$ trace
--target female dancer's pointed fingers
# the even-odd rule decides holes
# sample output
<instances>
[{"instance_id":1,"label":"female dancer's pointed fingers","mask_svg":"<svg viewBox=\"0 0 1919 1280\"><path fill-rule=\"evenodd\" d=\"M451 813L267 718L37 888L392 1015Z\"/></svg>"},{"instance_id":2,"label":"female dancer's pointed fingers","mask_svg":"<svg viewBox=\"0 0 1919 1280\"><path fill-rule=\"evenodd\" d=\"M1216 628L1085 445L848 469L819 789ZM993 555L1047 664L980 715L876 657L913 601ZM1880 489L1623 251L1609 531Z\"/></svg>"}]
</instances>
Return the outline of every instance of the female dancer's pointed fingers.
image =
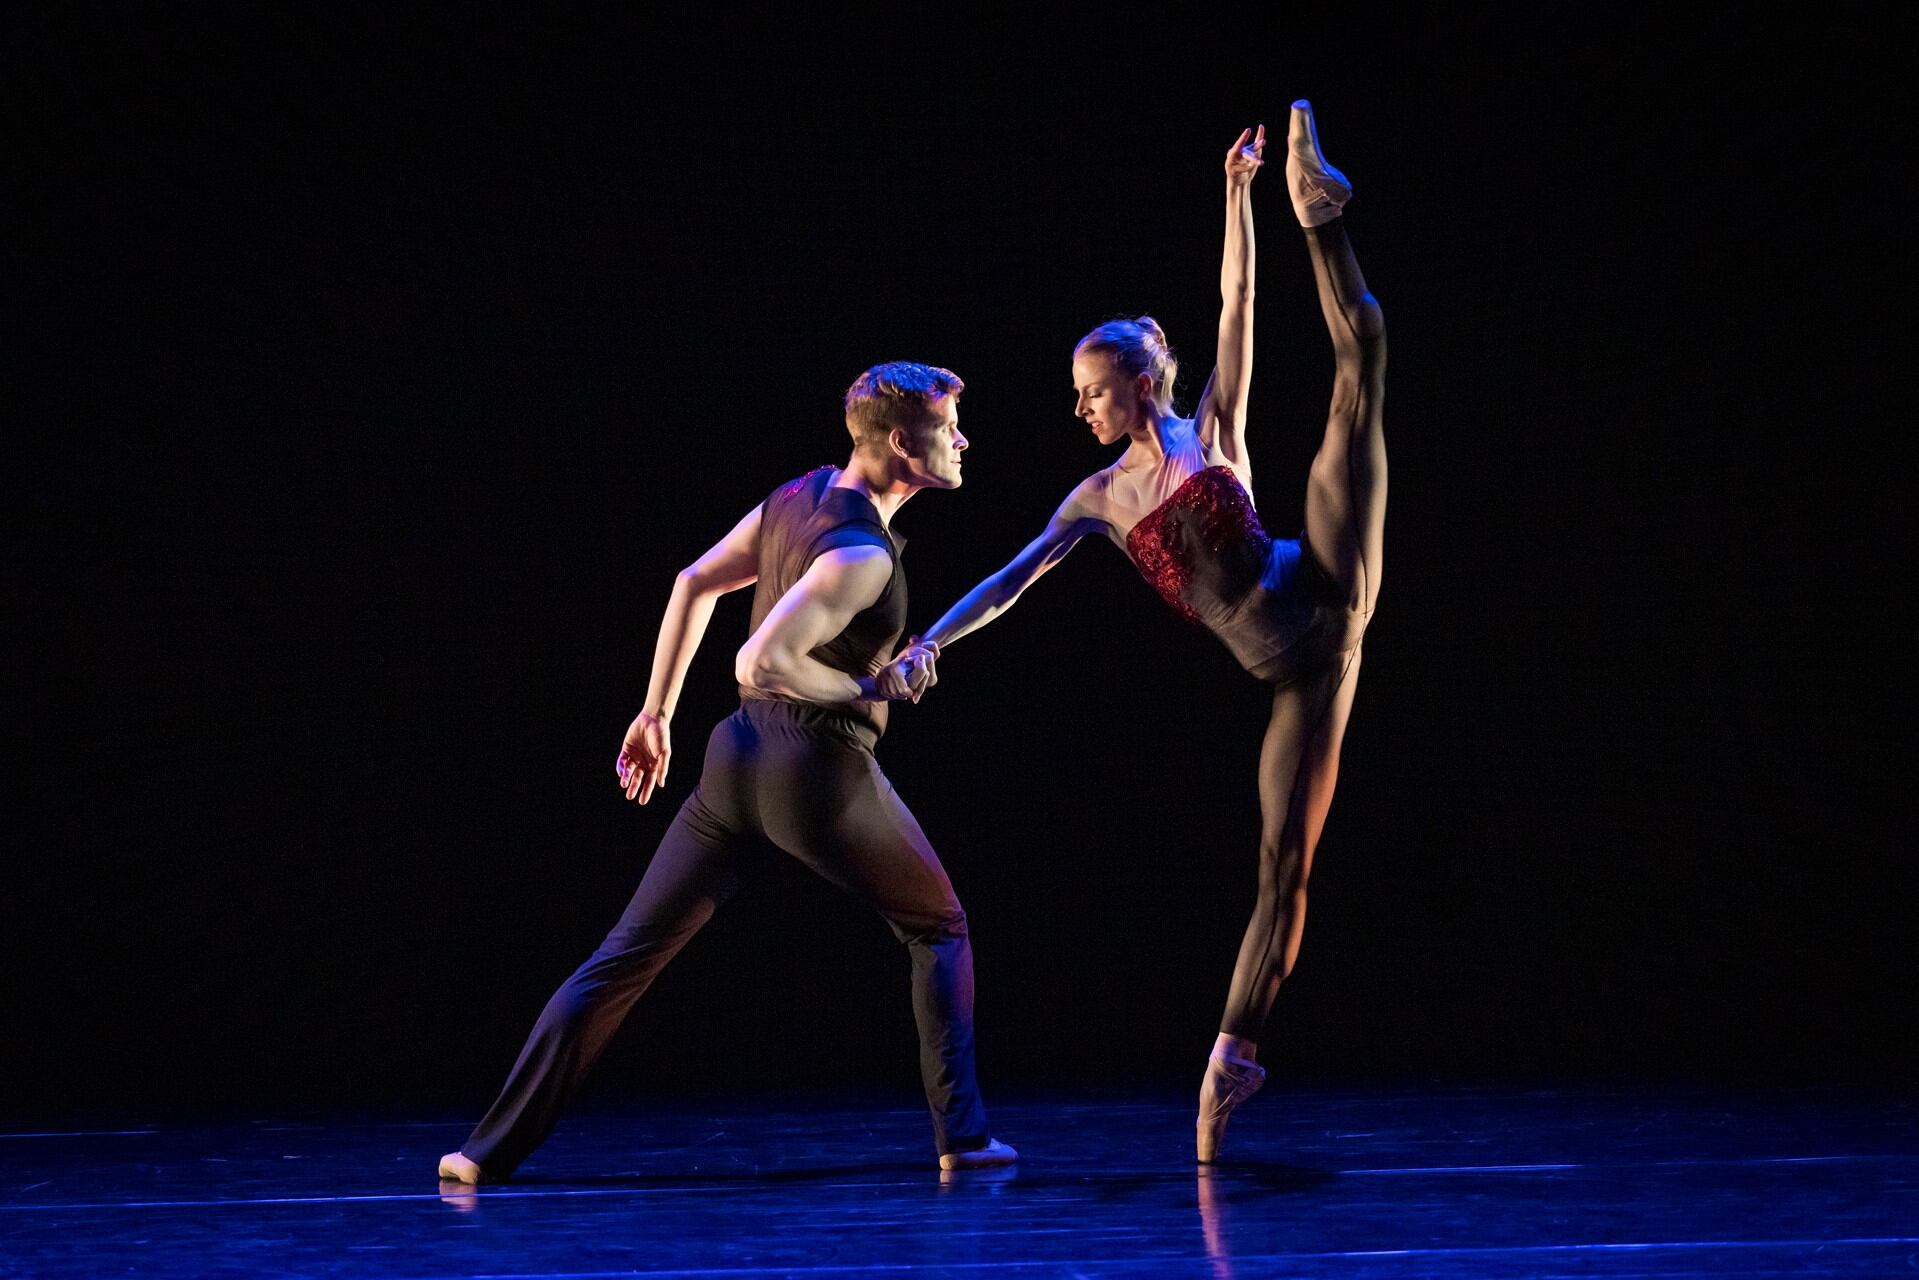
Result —
<instances>
[{"instance_id":1,"label":"female dancer's pointed fingers","mask_svg":"<svg viewBox=\"0 0 1919 1280\"><path fill-rule=\"evenodd\" d=\"M655 786L655 775L649 770L643 774L638 796L638 803L644 805L650 799Z\"/></svg>"}]
</instances>

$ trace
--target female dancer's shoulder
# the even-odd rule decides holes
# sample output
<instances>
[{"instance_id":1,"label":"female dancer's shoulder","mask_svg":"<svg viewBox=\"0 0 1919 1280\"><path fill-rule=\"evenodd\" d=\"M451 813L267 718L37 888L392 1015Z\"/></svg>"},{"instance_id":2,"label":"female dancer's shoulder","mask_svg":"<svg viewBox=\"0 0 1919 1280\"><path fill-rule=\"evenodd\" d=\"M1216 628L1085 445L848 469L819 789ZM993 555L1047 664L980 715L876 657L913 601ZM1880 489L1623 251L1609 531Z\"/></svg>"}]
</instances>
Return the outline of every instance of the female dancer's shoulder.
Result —
<instances>
[{"instance_id":1,"label":"female dancer's shoulder","mask_svg":"<svg viewBox=\"0 0 1919 1280\"><path fill-rule=\"evenodd\" d=\"M1124 533L1118 526L1124 519L1124 510L1128 505L1123 492L1126 475L1122 466L1124 457L1080 480L1061 504L1049 525L1049 531L1061 536L1071 529L1076 537L1091 533L1102 533L1117 545L1124 547Z\"/></svg>"}]
</instances>

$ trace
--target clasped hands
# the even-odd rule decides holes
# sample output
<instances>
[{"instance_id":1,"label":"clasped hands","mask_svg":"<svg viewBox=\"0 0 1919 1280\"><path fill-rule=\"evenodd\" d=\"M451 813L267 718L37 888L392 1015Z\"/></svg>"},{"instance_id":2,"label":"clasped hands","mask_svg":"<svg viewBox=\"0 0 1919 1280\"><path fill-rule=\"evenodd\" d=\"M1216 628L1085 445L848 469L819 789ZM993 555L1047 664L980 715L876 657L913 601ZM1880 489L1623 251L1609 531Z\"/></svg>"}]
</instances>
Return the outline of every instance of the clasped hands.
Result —
<instances>
[{"instance_id":1,"label":"clasped hands","mask_svg":"<svg viewBox=\"0 0 1919 1280\"><path fill-rule=\"evenodd\" d=\"M616 775L627 798L644 805L666 778L671 756L670 726L666 716L642 711L629 727L616 762ZM936 662L940 646L916 637L873 677L874 691L888 701L916 701L937 682Z\"/></svg>"},{"instance_id":2,"label":"clasped hands","mask_svg":"<svg viewBox=\"0 0 1919 1280\"><path fill-rule=\"evenodd\" d=\"M925 691L937 683L936 662L939 650L938 644L914 637L898 655L874 676L875 691L888 701L908 700L917 703Z\"/></svg>"}]
</instances>

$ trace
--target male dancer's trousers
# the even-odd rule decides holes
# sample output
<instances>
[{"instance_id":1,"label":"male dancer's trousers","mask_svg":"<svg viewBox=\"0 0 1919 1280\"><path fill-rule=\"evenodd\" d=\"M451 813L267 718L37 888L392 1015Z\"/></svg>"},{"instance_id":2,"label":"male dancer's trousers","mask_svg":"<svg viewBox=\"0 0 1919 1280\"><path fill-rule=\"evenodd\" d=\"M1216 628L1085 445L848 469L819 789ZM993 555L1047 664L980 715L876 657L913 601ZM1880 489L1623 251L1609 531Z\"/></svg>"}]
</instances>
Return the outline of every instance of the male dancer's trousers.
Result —
<instances>
[{"instance_id":1,"label":"male dancer's trousers","mask_svg":"<svg viewBox=\"0 0 1919 1280\"><path fill-rule=\"evenodd\" d=\"M460 1149L490 1177L505 1177L544 1140L623 1020L656 976L775 847L875 908L909 950L922 1075L940 1154L983 1148L989 1142L985 1114L975 1081L973 1031L974 976L965 916L935 852L874 759L874 730L844 712L812 704L750 699L711 734L700 782L674 818L626 911L595 953L552 996L491 1109Z\"/></svg>"}]
</instances>

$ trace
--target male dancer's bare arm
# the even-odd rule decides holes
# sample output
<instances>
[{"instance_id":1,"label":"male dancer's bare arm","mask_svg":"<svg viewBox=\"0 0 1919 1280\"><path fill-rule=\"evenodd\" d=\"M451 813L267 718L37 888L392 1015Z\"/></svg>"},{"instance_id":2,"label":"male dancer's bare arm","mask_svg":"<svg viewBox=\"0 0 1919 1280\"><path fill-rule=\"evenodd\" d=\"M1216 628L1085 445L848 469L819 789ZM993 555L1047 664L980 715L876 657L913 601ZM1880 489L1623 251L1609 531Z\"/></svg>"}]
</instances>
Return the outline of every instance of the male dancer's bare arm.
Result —
<instances>
[{"instance_id":1,"label":"male dancer's bare arm","mask_svg":"<svg viewBox=\"0 0 1919 1280\"><path fill-rule=\"evenodd\" d=\"M915 696L922 689L926 659L910 651L883 669L879 677L854 677L810 657L812 651L841 633L856 614L877 602L892 578L892 560L886 551L876 547L850 547L819 554L796 584L784 594L736 657L737 681L749 688L829 705L864 700L888 700Z\"/></svg>"},{"instance_id":2,"label":"male dancer's bare arm","mask_svg":"<svg viewBox=\"0 0 1919 1280\"><path fill-rule=\"evenodd\" d=\"M1032 541L1002 569L988 577L947 611L921 639L935 650L987 624L1009 608L1038 578L1063 559L1082 536L1103 531L1106 524L1097 517L1084 514L1078 506L1078 490L1057 511L1043 533Z\"/></svg>"},{"instance_id":3,"label":"male dancer's bare arm","mask_svg":"<svg viewBox=\"0 0 1919 1280\"><path fill-rule=\"evenodd\" d=\"M677 576L659 631L644 709L630 725L615 765L626 798L645 804L667 775L671 752L669 726L691 662L703 638L718 597L756 582L759 553L760 508L755 507L721 540Z\"/></svg>"},{"instance_id":4,"label":"male dancer's bare arm","mask_svg":"<svg viewBox=\"0 0 1919 1280\"><path fill-rule=\"evenodd\" d=\"M1256 135L1244 130L1226 155L1226 222L1220 281L1222 302L1215 367L1200 400L1194 423L1203 443L1217 446L1233 466L1243 472L1248 469L1244 432L1252 368L1255 244L1250 185L1263 161L1264 130L1261 124Z\"/></svg>"}]
</instances>

